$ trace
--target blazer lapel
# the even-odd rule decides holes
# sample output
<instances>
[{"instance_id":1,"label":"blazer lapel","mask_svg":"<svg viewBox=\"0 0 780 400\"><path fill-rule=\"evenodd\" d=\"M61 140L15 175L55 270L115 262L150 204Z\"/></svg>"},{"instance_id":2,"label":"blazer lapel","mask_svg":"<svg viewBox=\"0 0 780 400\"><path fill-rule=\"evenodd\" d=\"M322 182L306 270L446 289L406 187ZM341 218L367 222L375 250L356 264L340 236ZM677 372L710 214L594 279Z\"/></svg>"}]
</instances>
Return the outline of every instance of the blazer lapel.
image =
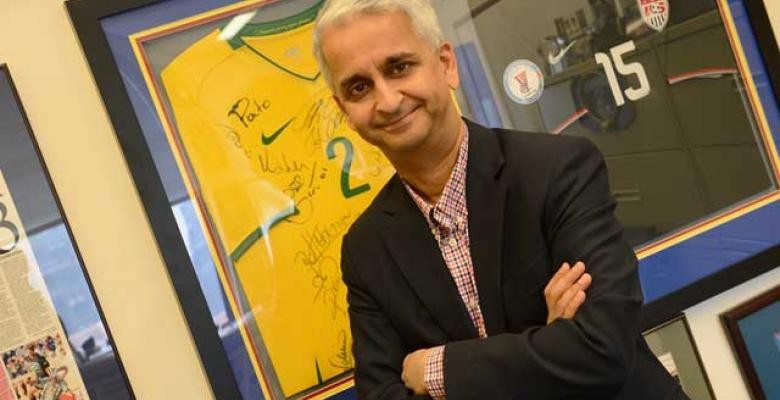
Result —
<instances>
[{"instance_id":1,"label":"blazer lapel","mask_svg":"<svg viewBox=\"0 0 780 400\"><path fill-rule=\"evenodd\" d=\"M387 220L384 238L394 259L412 288L419 298L451 340L463 340L477 337L478 335L459 294L457 288L443 259L438 246L422 214L406 191L397 175L384 203Z\"/></svg>"},{"instance_id":2,"label":"blazer lapel","mask_svg":"<svg viewBox=\"0 0 780 400\"><path fill-rule=\"evenodd\" d=\"M502 253L504 214L507 187L497 178L505 161L495 134L476 124L468 123L469 131L469 153L467 175L467 199L470 246L471 256L474 266L481 309L489 335L504 332L506 328L502 297L501 273L502 269Z\"/></svg>"}]
</instances>

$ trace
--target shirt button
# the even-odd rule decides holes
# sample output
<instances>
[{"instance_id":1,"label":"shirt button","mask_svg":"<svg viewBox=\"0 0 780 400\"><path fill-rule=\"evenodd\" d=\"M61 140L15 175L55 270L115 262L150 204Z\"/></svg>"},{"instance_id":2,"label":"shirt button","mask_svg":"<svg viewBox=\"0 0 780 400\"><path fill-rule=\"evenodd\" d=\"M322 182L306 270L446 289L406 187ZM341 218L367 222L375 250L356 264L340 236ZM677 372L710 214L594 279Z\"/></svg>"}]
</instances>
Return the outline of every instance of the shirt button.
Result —
<instances>
[{"instance_id":1,"label":"shirt button","mask_svg":"<svg viewBox=\"0 0 780 400\"><path fill-rule=\"evenodd\" d=\"M477 299L472 299L469 301L469 305L472 310L476 310L477 309L479 305Z\"/></svg>"},{"instance_id":2,"label":"shirt button","mask_svg":"<svg viewBox=\"0 0 780 400\"><path fill-rule=\"evenodd\" d=\"M462 217L458 216L456 219L456 220L458 224L462 224L464 220L463 219Z\"/></svg>"},{"instance_id":3,"label":"shirt button","mask_svg":"<svg viewBox=\"0 0 780 400\"><path fill-rule=\"evenodd\" d=\"M457 245L457 242L455 238L450 238L448 242L449 245L454 247L455 246Z\"/></svg>"}]
</instances>

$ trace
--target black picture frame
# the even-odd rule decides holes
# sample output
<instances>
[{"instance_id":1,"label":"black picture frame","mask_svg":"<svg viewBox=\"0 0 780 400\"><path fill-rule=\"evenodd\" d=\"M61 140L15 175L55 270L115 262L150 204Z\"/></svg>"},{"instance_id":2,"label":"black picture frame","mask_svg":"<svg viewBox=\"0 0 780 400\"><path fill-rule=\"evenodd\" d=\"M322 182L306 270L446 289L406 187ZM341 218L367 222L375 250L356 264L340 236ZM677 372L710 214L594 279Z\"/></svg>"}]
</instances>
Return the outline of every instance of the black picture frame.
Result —
<instances>
[{"instance_id":1,"label":"black picture frame","mask_svg":"<svg viewBox=\"0 0 780 400\"><path fill-rule=\"evenodd\" d=\"M695 285L689 286L644 306L642 312L642 329L648 329L669 320L669 316L675 312L680 312L713 296L780 266L780 246L775 246L752 256L730 267L699 281ZM776 71L769 76L776 99L780 99L780 77L777 73L780 69L780 51L763 0L745 0L745 6L761 51L761 55L768 71Z\"/></svg>"},{"instance_id":2,"label":"black picture frame","mask_svg":"<svg viewBox=\"0 0 780 400\"><path fill-rule=\"evenodd\" d=\"M160 0L128 0L107 2L99 1L69 1L65 4L85 53L108 114L113 125L146 212L173 286L176 292L191 334L213 392L217 398L232 399L242 398L238 386L210 315L207 304L169 204L160 178L154 170L154 162L150 153L137 118L130 111L132 106L119 74L117 66L100 23L102 18L164 1Z\"/></svg>"},{"instance_id":3,"label":"black picture frame","mask_svg":"<svg viewBox=\"0 0 780 400\"><path fill-rule=\"evenodd\" d=\"M740 284L770 271L780 266L780 246L775 246L750 257L691 285L643 306L641 313L640 327L644 330L650 329L670 320L675 313L679 313L718 294L726 291Z\"/></svg>"},{"instance_id":4,"label":"black picture frame","mask_svg":"<svg viewBox=\"0 0 780 400\"><path fill-rule=\"evenodd\" d=\"M757 40L761 49L761 56L766 66L769 71L780 71L780 50L778 47L778 38L776 37L763 0L747 0L745 4L748 15ZM774 93L777 98L780 98L780 76L773 74L768 77L772 83Z\"/></svg>"},{"instance_id":5,"label":"black picture frame","mask_svg":"<svg viewBox=\"0 0 780 400\"><path fill-rule=\"evenodd\" d=\"M51 205L41 207L35 211L45 210L53 214L44 217L45 222L38 221L32 229L26 233L28 237L61 225L64 232L63 239L67 238L66 246L77 264L80 275L69 275L68 279L70 283L76 282L85 286L86 292L80 294L89 295L90 308L94 309L98 321L105 333L107 342L111 347L110 357L104 357L96 363L82 362L78 366L88 393L92 399L108 398L117 399L136 399L134 393L114 339L95 291L62 204L56 191L49 171L44 160L8 65L0 62L0 79L8 85L10 95L23 126L24 133L17 132L21 137L13 138L8 142L20 144L19 148L12 149L15 157L26 157L27 162L35 166L35 170L27 171L21 186L35 186L39 193L48 198L45 202L51 201ZM15 161L0 160L0 167L12 167ZM71 342L70 333L66 331L72 351L77 347ZM54 300L53 304L56 312L60 313L58 301ZM65 326L65 319L59 315L59 323ZM30 203L30 198L17 200ZM68 274L75 274L76 270L70 270ZM5 135L6 131L0 130L0 135ZM58 243L51 243L46 246L54 246ZM4 142L4 138L0 138L0 142ZM39 202L40 198L32 203ZM36 206L30 206L31 210Z\"/></svg>"}]
</instances>

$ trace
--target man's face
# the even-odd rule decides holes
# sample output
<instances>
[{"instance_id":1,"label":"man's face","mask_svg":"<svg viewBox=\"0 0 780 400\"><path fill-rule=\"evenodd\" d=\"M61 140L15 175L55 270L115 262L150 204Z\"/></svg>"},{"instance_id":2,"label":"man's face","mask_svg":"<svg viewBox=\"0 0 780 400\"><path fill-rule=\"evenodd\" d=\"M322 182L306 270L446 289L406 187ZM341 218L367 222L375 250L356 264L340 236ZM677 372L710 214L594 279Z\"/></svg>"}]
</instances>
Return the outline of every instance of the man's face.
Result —
<instances>
[{"instance_id":1,"label":"man's face","mask_svg":"<svg viewBox=\"0 0 780 400\"><path fill-rule=\"evenodd\" d=\"M445 44L435 51L415 33L408 17L402 12L356 16L345 23L327 29L322 38L322 47L326 62L330 68L335 89L334 98L347 116L350 127L358 132L368 142L377 146L386 153L401 153L418 148L438 135L446 134L447 118L457 118L457 113L450 97L450 90L458 86L457 67L451 45Z\"/></svg>"}]
</instances>

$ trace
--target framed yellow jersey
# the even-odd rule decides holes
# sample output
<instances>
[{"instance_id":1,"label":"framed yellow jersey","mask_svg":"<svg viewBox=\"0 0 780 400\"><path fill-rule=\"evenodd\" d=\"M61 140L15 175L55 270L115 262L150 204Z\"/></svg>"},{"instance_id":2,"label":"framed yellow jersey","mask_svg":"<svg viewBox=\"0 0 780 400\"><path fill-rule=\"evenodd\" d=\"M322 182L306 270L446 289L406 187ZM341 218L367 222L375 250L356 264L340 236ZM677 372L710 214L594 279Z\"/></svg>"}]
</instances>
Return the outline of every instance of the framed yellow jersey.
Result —
<instances>
[{"instance_id":1,"label":"framed yellow jersey","mask_svg":"<svg viewBox=\"0 0 780 400\"><path fill-rule=\"evenodd\" d=\"M258 361L258 370L274 378L285 397L299 393L350 370L353 366L345 290L340 278L340 237L394 172L379 150L365 143L348 128L319 71L310 50L313 20L320 5L275 21L247 24L231 37L223 35L230 26L212 30L173 59L160 73L161 88L149 77L150 86L161 91L169 101L159 109L176 121L167 127L169 142L175 152L181 172L188 171L190 195L198 201L201 221L210 234L215 259L219 262L225 289L229 291L236 315L243 315L250 327L244 335L255 351L267 353L267 366Z\"/></svg>"}]
</instances>

